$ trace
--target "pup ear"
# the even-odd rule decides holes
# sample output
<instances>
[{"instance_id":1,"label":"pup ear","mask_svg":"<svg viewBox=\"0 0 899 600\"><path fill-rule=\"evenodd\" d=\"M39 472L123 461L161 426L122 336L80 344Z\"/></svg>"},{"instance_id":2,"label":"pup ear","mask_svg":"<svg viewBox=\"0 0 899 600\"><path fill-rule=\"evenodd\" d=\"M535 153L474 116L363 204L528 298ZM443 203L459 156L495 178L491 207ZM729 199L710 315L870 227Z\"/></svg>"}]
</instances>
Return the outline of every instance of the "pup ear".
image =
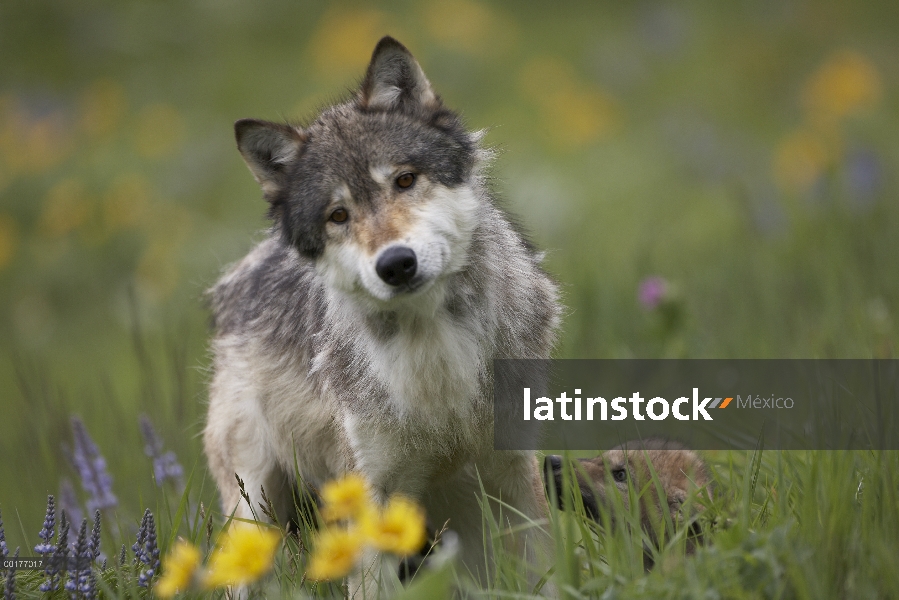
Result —
<instances>
[{"instance_id":1,"label":"pup ear","mask_svg":"<svg viewBox=\"0 0 899 600\"><path fill-rule=\"evenodd\" d=\"M238 149L257 182L261 185L264 194L267 198L279 191L284 183L285 169L298 155L305 141L305 137L302 131L287 125L252 119L240 119L235 124L235 132Z\"/></svg>"},{"instance_id":2,"label":"pup ear","mask_svg":"<svg viewBox=\"0 0 899 600\"><path fill-rule=\"evenodd\" d=\"M375 48L359 93L359 105L363 108L378 110L402 109L414 113L420 108L436 109L441 105L423 71L411 54L401 43L387 35L380 40Z\"/></svg>"}]
</instances>

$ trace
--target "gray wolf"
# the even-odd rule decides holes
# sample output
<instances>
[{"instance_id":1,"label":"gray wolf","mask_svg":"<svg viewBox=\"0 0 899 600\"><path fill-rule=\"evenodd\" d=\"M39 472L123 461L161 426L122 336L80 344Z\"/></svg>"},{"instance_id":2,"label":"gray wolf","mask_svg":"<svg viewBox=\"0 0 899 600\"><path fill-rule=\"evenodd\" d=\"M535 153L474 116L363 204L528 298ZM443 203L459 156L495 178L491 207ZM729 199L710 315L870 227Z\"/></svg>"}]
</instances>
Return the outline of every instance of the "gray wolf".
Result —
<instances>
[{"instance_id":1,"label":"gray wolf","mask_svg":"<svg viewBox=\"0 0 899 600\"><path fill-rule=\"evenodd\" d=\"M590 459L578 459L578 464L572 468L586 516L600 523L603 508L615 527L615 514L612 495L617 493L625 511L629 511L632 499L638 500L641 527L652 545L658 546L666 521L666 511L674 525L688 527L686 546L687 554L692 553L703 538L696 517L703 509L698 493L705 494L706 499L710 498L712 479L707 465L699 455L676 441L655 437L630 441ZM561 456L549 455L544 458L544 476L549 496L555 499L560 509L571 505L572 500L564 482L565 465ZM644 566L649 569L652 565L652 552L647 546L644 553ZM661 485L661 494L656 486L655 481Z\"/></svg>"},{"instance_id":2,"label":"gray wolf","mask_svg":"<svg viewBox=\"0 0 899 600\"><path fill-rule=\"evenodd\" d=\"M516 229L489 189L486 170L492 154L480 144L483 133L467 131L458 115L446 107L409 51L387 36L377 44L361 85L351 98L325 109L307 126L248 119L235 123L237 147L264 194L272 224L268 237L222 276L209 293L214 320L213 365L204 447L226 513L250 519L250 509L241 499L234 475L241 477L255 507L263 487L281 521L290 516L297 477L314 487L349 470L364 475L378 503L398 493L420 502L436 527L446 522L459 536L461 561L482 579L487 576L479 487L530 519L541 519L547 510L539 466L533 452L500 452L493 449L492 361L496 358L549 358L560 319L559 291L540 265L542 257ZM512 536L514 547L539 547L526 531ZM502 517L511 526L523 519L507 508Z\"/></svg>"}]
</instances>

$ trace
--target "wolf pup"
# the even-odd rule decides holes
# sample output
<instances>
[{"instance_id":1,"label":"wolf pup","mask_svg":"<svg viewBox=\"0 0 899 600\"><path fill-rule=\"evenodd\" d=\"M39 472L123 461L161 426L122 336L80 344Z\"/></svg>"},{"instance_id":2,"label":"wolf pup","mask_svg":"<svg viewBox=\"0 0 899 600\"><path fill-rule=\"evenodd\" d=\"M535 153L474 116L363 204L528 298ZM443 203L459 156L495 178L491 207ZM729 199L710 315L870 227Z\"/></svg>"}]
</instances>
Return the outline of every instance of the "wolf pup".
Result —
<instances>
[{"instance_id":1,"label":"wolf pup","mask_svg":"<svg viewBox=\"0 0 899 600\"><path fill-rule=\"evenodd\" d=\"M204 446L226 513L249 519L251 510L242 500L234 475L240 476L255 507L263 487L283 524L289 519L296 476L315 487L350 470L364 475L377 502L400 493L422 504L432 525L446 522L459 536L461 559L470 570L486 577L479 487L529 518L538 519L547 511L540 470L533 452L502 452L493 450L492 361L496 358L549 358L561 315L557 287L540 266L541 257L512 225L491 194L484 171L492 154L479 145L483 132L468 132L457 114L447 109L406 47L387 36L378 42L359 90L347 101L327 108L307 127L248 119L235 123L237 147L262 189L272 223L270 235L227 272L210 291L216 333L212 342L213 368ZM517 533L513 545L534 552L536 533ZM502 518L513 526L520 517L506 508Z\"/></svg>"},{"instance_id":2,"label":"wolf pup","mask_svg":"<svg viewBox=\"0 0 899 600\"><path fill-rule=\"evenodd\" d=\"M642 529L657 546L659 533L665 522L663 511L667 511L674 524L687 524L690 528L687 540L687 552L692 553L701 541L701 533L695 518L703 507L696 499L697 490L701 490L709 499L712 480L707 466L700 456L677 442L657 437L651 437L644 440L630 441L591 459L580 459L574 470L586 515L595 521L600 521L600 505L610 510L613 505L611 494L620 494L624 509L629 511L631 492L640 499L640 516ZM548 455L544 461L544 475L548 493L557 500L560 510L572 500L563 485L563 462L560 456ZM651 552L644 553L644 567L652 568ZM657 477L665 496L661 498L653 480L652 473ZM685 514L685 505L690 506L690 514Z\"/></svg>"}]
</instances>

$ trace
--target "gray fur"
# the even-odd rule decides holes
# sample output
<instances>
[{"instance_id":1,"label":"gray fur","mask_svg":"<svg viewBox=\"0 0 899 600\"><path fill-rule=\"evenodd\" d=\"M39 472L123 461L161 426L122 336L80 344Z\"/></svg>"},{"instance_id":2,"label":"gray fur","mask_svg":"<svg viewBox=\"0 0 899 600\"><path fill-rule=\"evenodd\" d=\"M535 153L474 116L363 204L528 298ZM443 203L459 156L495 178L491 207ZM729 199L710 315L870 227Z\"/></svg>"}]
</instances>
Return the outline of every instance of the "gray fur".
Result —
<instances>
[{"instance_id":1,"label":"gray fur","mask_svg":"<svg viewBox=\"0 0 899 600\"><path fill-rule=\"evenodd\" d=\"M306 129L251 120L237 122L238 147L264 191L273 222L271 235L223 276L210 292L216 334L212 344L215 365L204 445L227 511L246 516L236 491L235 471L246 481L251 498L260 485L279 488L282 511L289 512L289 489L297 464L302 478L315 486L348 470L362 471L378 501L399 492L422 502L432 523L450 522L462 537L463 558L471 569L484 575L481 517L476 497L480 485L536 520L546 509L534 453L493 451L492 362L494 358L549 358L561 315L557 288L540 266L541 258L514 228L487 188L483 171L488 153L478 147L480 135L466 131L457 115L444 107L409 52L389 37L377 46L360 92L349 101L327 109ZM422 231L435 231L437 241L421 250L421 287L371 292L366 281L370 258L393 244L419 244ZM394 168L417 174L416 184L408 191L393 185ZM359 257L362 280L342 273L348 251ZM343 225L327 221L334 206L349 207L350 220Z\"/></svg>"}]
</instances>

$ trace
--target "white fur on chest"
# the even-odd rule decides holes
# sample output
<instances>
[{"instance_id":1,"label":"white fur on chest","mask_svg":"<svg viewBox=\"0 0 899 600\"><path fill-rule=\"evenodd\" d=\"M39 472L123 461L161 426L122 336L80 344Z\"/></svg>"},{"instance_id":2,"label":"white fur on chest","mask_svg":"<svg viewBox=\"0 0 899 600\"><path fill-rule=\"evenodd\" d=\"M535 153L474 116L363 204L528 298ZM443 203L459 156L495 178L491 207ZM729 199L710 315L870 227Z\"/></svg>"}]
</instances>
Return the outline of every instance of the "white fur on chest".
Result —
<instances>
[{"instance_id":1,"label":"white fur on chest","mask_svg":"<svg viewBox=\"0 0 899 600\"><path fill-rule=\"evenodd\" d=\"M479 375L484 363L484 350L476 333L453 320L442 308L433 317L427 318L414 315L401 317L397 333L386 340L377 339L370 335L364 336L373 375L387 388L392 409L401 420L424 421L433 427L448 419L455 421L464 420L471 417L479 396Z\"/></svg>"},{"instance_id":2,"label":"white fur on chest","mask_svg":"<svg viewBox=\"0 0 899 600\"><path fill-rule=\"evenodd\" d=\"M386 406L380 405L374 416L423 430L465 430L482 402L481 379L491 347L490 320L455 319L444 306L446 281L440 281L421 294L396 307L392 313L365 317L365 307L352 298L336 290L326 289L329 320L334 328L329 337L351 348L354 360L364 364L365 377L375 380L386 394ZM326 344L312 359L312 372L325 372L334 345Z\"/></svg>"}]
</instances>

